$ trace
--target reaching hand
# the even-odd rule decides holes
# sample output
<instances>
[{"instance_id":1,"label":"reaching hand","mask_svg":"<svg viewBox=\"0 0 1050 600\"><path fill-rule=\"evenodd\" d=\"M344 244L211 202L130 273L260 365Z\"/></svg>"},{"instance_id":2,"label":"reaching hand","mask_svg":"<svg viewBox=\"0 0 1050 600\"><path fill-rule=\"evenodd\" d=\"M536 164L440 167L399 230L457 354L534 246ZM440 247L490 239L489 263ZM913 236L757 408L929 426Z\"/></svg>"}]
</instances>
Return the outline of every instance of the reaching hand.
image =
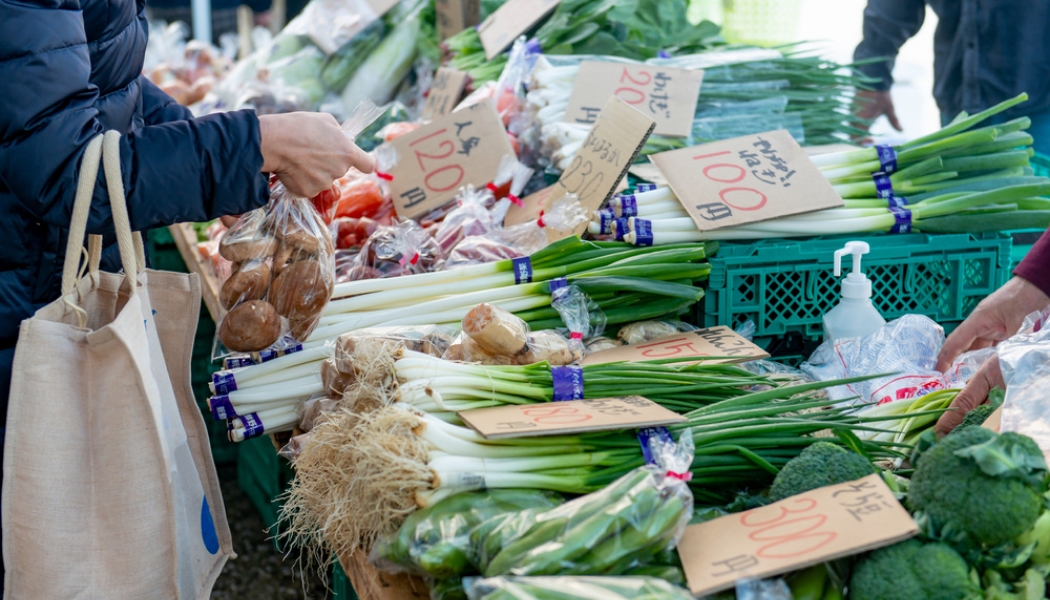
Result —
<instances>
[{"instance_id":1,"label":"reaching hand","mask_svg":"<svg viewBox=\"0 0 1050 600\"><path fill-rule=\"evenodd\" d=\"M856 104L855 112L859 117L873 121L882 115L887 116L891 126L899 132L902 128L896 114L891 95L888 90L882 91L865 90L857 92L855 104Z\"/></svg>"},{"instance_id":2,"label":"reaching hand","mask_svg":"<svg viewBox=\"0 0 1050 600\"><path fill-rule=\"evenodd\" d=\"M275 173L289 191L302 197L311 198L322 192L331 188L333 182L353 167L364 173L371 173L374 168L374 160L369 154L358 148L342 130L334 117L326 113L297 112L285 114L259 116L263 160L262 171Z\"/></svg>"},{"instance_id":3,"label":"reaching hand","mask_svg":"<svg viewBox=\"0 0 1050 600\"><path fill-rule=\"evenodd\" d=\"M970 379L965 387L954 399L949 410L942 415L936 424L935 429L941 435L949 433L961 423L967 413L983 403L987 400L989 392L996 387L1005 388L998 357L992 355L978 370Z\"/></svg>"},{"instance_id":4,"label":"reaching hand","mask_svg":"<svg viewBox=\"0 0 1050 600\"><path fill-rule=\"evenodd\" d=\"M1050 305L1050 298L1034 285L1019 277L1014 277L995 292L980 302L973 312L946 340L938 357L937 369L943 372L947 370L959 355L966 351L989 347L1015 334L1020 326L1025 316Z\"/></svg>"}]
</instances>

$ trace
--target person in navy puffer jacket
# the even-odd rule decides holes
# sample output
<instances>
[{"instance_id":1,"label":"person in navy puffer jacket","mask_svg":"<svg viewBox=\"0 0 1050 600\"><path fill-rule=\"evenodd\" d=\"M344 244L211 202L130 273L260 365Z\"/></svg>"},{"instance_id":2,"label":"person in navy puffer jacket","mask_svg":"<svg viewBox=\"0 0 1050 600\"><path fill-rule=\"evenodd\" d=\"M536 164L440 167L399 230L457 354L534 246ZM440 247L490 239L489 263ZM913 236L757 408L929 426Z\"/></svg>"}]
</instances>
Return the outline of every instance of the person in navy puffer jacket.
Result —
<instances>
[{"instance_id":1,"label":"person in navy puffer jacket","mask_svg":"<svg viewBox=\"0 0 1050 600\"><path fill-rule=\"evenodd\" d=\"M0 428L5 422L13 356L20 322L59 296L62 264L80 162L88 141L108 129L121 132L121 166L132 229L141 230L238 214L263 206L268 199L267 172L276 173L290 191L309 198L326 189L352 166L371 173L373 160L345 137L332 116L315 112L257 117L253 111L238 111L195 118L141 75L147 32L143 0L0 0ZM113 233L104 173L99 172L88 224L88 233L105 235L102 269L117 272L120 263Z\"/></svg>"}]
</instances>

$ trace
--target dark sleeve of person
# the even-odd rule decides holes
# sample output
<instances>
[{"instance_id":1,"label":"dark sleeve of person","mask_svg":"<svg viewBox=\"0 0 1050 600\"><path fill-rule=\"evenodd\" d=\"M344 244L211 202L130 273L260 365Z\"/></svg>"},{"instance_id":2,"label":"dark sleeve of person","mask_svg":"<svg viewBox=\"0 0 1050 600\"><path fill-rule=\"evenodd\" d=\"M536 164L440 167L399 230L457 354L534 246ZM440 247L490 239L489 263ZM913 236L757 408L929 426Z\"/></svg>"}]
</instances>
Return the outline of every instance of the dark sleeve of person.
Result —
<instances>
[{"instance_id":1,"label":"dark sleeve of person","mask_svg":"<svg viewBox=\"0 0 1050 600\"><path fill-rule=\"evenodd\" d=\"M1013 271L1014 275L1029 281L1050 297L1050 231L1048 229L1032 247L1019 265Z\"/></svg>"},{"instance_id":2,"label":"dark sleeve of person","mask_svg":"<svg viewBox=\"0 0 1050 600\"><path fill-rule=\"evenodd\" d=\"M250 7L254 13L259 13L265 12L271 9L272 4L272 0L247 0L243 3Z\"/></svg>"},{"instance_id":3,"label":"dark sleeve of person","mask_svg":"<svg viewBox=\"0 0 1050 600\"><path fill-rule=\"evenodd\" d=\"M143 118L147 125L154 125L181 120L188 120L194 118L192 111L176 102L172 97L160 89L145 76L138 76L142 87Z\"/></svg>"},{"instance_id":4,"label":"dark sleeve of person","mask_svg":"<svg viewBox=\"0 0 1050 600\"><path fill-rule=\"evenodd\" d=\"M94 107L99 90L88 81L91 65L79 0L0 0L0 99L0 178L34 217L52 226L69 227L79 167L87 142L104 131ZM141 230L182 222L205 221L224 215L242 213L263 205L267 199L267 179L260 171L262 163L258 117L249 110L149 125L121 137L120 147L122 173L132 229ZM100 170L88 222L88 233L103 234L113 230L104 174ZM154 117L173 115L178 109L162 104L155 91L146 91Z\"/></svg>"},{"instance_id":5,"label":"dark sleeve of person","mask_svg":"<svg viewBox=\"0 0 1050 600\"><path fill-rule=\"evenodd\" d=\"M862 73L878 80L872 87L878 90L888 90L893 83L892 72L898 52L902 45L919 31L924 21L925 11L925 0L869 0L864 12L863 25L863 39L856 49L854 55L854 60L858 62L874 59L879 59L857 67Z\"/></svg>"}]
</instances>

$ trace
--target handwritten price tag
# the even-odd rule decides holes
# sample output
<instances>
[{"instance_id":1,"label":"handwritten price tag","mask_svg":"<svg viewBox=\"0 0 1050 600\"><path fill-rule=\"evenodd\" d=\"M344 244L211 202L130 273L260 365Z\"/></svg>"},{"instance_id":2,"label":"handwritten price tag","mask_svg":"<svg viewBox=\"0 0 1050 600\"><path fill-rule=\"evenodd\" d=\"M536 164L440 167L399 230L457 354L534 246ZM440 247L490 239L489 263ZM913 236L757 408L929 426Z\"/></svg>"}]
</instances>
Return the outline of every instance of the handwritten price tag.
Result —
<instances>
[{"instance_id":1,"label":"handwritten price tag","mask_svg":"<svg viewBox=\"0 0 1050 600\"><path fill-rule=\"evenodd\" d=\"M476 25L480 18L480 0L436 0L436 19L439 35L439 39L444 40L462 31L468 27Z\"/></svg>"},{"instance_id":2,"label":"handwritten price tag","mask_svg":"<svg viewBox=\"0 0 1050 600\"><path fill-rule=\"evenodd\" d=\"M668 336L647 342L623 346L590 354L581 363L585 365L618 362L633 362L669 358L706 357L710 356L729 357L703 361L709 364L732 363L770 357L763 349L747 340L725 325Z\"/></svg>"},{"instance_id":3,"label":"handwritten price tag","mask_svg":"<svg viewBox=\"0 0 1050 600\"><path fill-rule=\"evenodd\" d=\"M491 60L505 49L519 36L527 31L556 8L561 0L509 0L494 12L483 22L478 27L478 33L486 54L487 59Z\"/></svg>"},{"instance_id":4,"label":"handwritten price tag","mask_svg":"<svg viewBox=\"0 0 1050 600\"><path fill-rule=\"evenodd\" d=\"M605 105L580 148L556 184L557 190L551 193L557 198L567 193L577 194L583 207L590 213L598 209L620 184L638 153L653 130L655 122L617 97L611 97ZM586 230L587 224L582 224L575 233L579 234Z\"/></svg>"},{"instance_id":5,"label":"handwritten price tag","mask_svg":"<svg viewBox=\"0 0 1050 600\"><path fill-rule=\"evenodd\" d=\"M467 73L451 68L439 67L435 73L433 82L428 92L421 117L425 120L432 120L449 114L459 101L467 80Z\"/></svg>"},{"instance_id":6,"label":"handwritten price tag","mask_svg":"<svg viewBox=\"0 0 1050 600\"><path fill-rule=\"evenodd\" d=\"M852 482L821 488L763 507L687 527L678 549L690 590L694 595L702 596L733 587L737 580L745 578L765 578L804 568L808 566L892 544L918 534L918 527L879 476L875 474Z\"/></svg>"},{"instance_id":7,"label":"handwritten price tag","mask_svg":"<svg viewBox=\"0 0 1050 600\"><path fill-rule=\"evenodd\" d=\"M513 152L501 120L492 103L485 101L445 116L390 142L398 152L398 162L390 171L390 187L397 214L402 217L415 218L423 215L453 199L460 187L469 183L478 187L490 182L496 174L502 157Z\"/></svg>"},{"instance_id":8,"label":"handwritten price tag","mask_svg":"<svg viewBox=\"0 0 1050 600\"><path fill-rule=\"evenodd\" d=\"M655 121L654 133L659 135L683 137L690 135L699 94L703 71L646 65L617 63L601 61L583 61L574 82L564 120L573 123L594 124L602 106L610 96L616 96Z\"/></svg>"},{"instance_id":9,"label":"handwritten price tag","mask_svg":"<svg viewBox=\"0 0 1050 600\"><path fill-rule=\"evenodd\" d=\"M458 413L461 419L485 438L492 439L532 436L555 435L593 431L640 428L685 422L686 418L640 396L629 396L621 398L578 400L528 405L518 405L470 410Z\"/></svg>"},{"instance_id":10,"label":"handwritten price tag","mask_svg":"<svg viewBox=\"0 0 1050 600\"><path fill-rule=\"evenodd\" d=\"M663 174L700 231L705 231L842 206L843 201L787 130L760 133L657 154L649 157Z\"/></svg>"}]
</instances>

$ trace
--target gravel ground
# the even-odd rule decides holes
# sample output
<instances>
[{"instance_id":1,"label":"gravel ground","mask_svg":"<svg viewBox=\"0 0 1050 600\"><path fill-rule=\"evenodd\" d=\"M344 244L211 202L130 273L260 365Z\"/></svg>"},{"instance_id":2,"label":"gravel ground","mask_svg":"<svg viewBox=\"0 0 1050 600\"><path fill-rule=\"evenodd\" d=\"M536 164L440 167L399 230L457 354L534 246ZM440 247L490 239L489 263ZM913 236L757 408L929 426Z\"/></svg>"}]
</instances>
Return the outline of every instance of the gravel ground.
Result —
<instances>
[{"instance_id":1,"label":"gravel ground","mask_svg":"<svg viewBox=\"0 0 1050 600\"><path fill-rule=\"evenodd\" d=\"M265 525L250 501L236 485L236 466L219 466L218 472L227 513L231 528L236 559L228 561L222 573L215 584L211 598L217 600L321 600L331 597L324 580L316 574L307 573L305 584L296 567L294 556L284 557L277 549L269 534L264 530Z\"/></svg>"}]
</instances>

